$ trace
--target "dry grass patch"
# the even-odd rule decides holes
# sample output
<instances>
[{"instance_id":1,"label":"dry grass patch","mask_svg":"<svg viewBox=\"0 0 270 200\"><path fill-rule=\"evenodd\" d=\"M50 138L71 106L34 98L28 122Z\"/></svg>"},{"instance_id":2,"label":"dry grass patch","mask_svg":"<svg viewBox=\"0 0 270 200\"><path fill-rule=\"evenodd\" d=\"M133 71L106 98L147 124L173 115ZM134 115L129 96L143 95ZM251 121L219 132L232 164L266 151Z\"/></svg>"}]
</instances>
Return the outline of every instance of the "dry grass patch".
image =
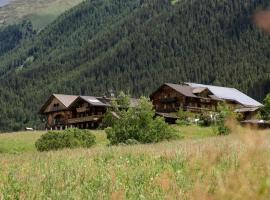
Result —
<instances>
[{"instance_id":1,"label":"dry grass patch","mask_svg":"<svg viewBox=\"0 0 270 200\"><path fill-rule=\"evenodd\" d=\"M244 134L234 134L224 137L215 137L202 139L166 142L149 145L123 146L114 147L98 146L89 150L79 149L45 153L26 153L19 155L0 154L0 194L3 198L38 199L46 198L53 199L267 199L270 195L269 130Z\"/></svg>"}]
</instances>

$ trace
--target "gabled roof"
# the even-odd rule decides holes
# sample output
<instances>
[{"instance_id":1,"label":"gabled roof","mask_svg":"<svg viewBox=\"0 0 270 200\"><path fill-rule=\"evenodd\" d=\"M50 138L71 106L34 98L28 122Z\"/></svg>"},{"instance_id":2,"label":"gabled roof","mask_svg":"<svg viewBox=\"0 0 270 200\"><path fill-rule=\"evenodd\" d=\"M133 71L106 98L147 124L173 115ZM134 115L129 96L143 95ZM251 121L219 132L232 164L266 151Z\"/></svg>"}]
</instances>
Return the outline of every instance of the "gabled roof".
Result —
<instances>
[{"instance_id":1,"label":"gabled roof","mask_svg":"<svg viewBox=\"0 0 270 200\"><path fill-rule=\"evenodd\" d=\"M262 104L255 100L245 94L234 88L223 87L207 85L202 84L190 83L185 83L188 85L192 87L207 87L217 98L227 100L233 100L245 106L255 107L259 107L263 106Z\"/></svg>"},{"instance_id":2,"label":"gabled roof","mask_svg":"<svg viewBox=\"0 0 270 200\"><path fill-rule=\"evenodd\" d=\"M194 95L193 92L193 88L187 85L181 85L169 83L165 83L164 85L166 85L170 87L180 93L184 95L185 96L189 97L198 98L198 96Z\"/></svg>"},{"instance_id":3,"label":"gabled roof","mask_svg":"<svg viewBox=\"0 0 270 200\"><path fill-rule=\"evenodd\" d=\"M54 98L58 99L62 105L66 108L68 108L71 104L78 96L72 95L56 94L52 94L41 108L39 112L40 113L41 113L45 111L47 107L51 102Z\"/></svg>"},{"instance_id":4,"label":"gabled roof","mask_svg":"<svg viewBox=\"0 0 270 200\"><path fill-rule=\"evenodd\" d=\"M197 94L201 93L206 90L208 90L208 88L204 87L196 87L198 88L194 88L192 91L193 94Z\"/></svg>"},{"instance_id":5,"label":"gabled roof","mask_svg":"<svg viewBox=\"0 0 270 200\"><path fill-rule=\"evenodd\" d=\"M62 104L66 106L64 107L69 107L70 104L74 102L73 101L79 96L73 95L69 95L57 94L53 94L53 96L57 98L61 103L64 103Z\"/></svg>"},{"instance_id":6,"label":"gabled roof","mask_svg":"<svg viewBox=\"0 0 270 200\"><path fill-rule=\"evenodd\" d=\"M90 96L80 96L80 98L84 100L90 104L94 106L107 106L109 105L105 103L100 100L96 97Z\"/></svg>"},{"instance_id":7,"label":"gabled roof","mask_svg":"<svg viewBox=\"0 0 270 200\"><path fill-rule=\"evenodd\" d=\"M106 107L110 106L109 104L104 101L101 101L100 98L91 96L79 96L72 102L74 103L70 104L69 108L73 106L74 104L80 100L82 100L92 105L93 106L102 106Z\"/></svg>"}]
</instances>

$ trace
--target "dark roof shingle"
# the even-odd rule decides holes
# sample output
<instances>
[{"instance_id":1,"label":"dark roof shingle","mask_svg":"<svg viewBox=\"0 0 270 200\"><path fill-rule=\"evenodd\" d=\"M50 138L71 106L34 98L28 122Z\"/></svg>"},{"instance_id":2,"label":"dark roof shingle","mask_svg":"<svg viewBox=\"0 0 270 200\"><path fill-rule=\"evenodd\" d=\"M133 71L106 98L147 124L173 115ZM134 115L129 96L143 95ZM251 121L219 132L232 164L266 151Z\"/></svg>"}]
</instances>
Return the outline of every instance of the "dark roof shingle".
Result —
<instances>
[{"instance_id":1,"label":"dark roof shingle","mask_svg":"<svg viewBox=\"0 0 270 200\"><path fill-rule=\"evenodd\" d=\"M193 94L193 89L195 89L190 86L186 85L181 85L169 83L166 83L164 84L172 88L178 92L188 97L198 98L199 97Z\"/></svg>"}]
</instances>

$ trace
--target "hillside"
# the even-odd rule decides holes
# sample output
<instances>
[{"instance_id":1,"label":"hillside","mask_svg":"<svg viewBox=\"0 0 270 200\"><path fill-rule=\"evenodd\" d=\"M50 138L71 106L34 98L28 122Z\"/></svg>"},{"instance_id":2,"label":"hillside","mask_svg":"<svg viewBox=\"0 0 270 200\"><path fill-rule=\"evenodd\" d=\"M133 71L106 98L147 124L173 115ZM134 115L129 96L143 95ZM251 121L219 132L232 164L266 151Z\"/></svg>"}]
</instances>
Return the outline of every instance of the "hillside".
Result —
<instances>
[{"instance_id":1,"label":"hillside","mask_svg":"<svg viewBox=\"0 0 270 200\"><path fill-rule=\"evenodd\" d=\"M21 42L30 40L36 35L36 31L34 29L33 31L32 23L29 21L22 21L22 22L18 24L8 25L10 26L0 28L0 56L4 55L5 54L19 46Z\"/></svg>"},{"instance_id":2,"label":"hillside","mask_svg":"<svg viewBox=\"0 0 270 200\"><path fill-rule=\"evenodd\" d=\"M46 98L52 93L84 94L101 95L109 89L129 91L133 95L148 95L163 82L176 82L187 81L236 87L261 101L270 88L270 73L269 69L270 43L269 37L258 31L252 22L252 17L256 10L268 7L268 0L247 1L243 0L224 0L220 1L212 0L177 1L161 0L96 0L84 2L64 14L38 34L33 40L22 42L19 47L0 58L0 112L4 116L0 118L0 130L15 130L28 125L39 125L37 111Z\"/></svg>"},{"instance_id":3,"label":"hillside","mask_svg":"<svg viewBox=\"0 0 270 200\"><path fill-rule=\"evenodd\" d=\"M60 14L78 4L83 1L81 0L25 0L2 0L5 6L0 8L0 26L10 25L15 23L19 23L22 19L27 19L32 21L35 29L39 29L44 27L51 22L57 18ZM1 5L1 0L0 3Z\"/></svg>"}]
</instances>

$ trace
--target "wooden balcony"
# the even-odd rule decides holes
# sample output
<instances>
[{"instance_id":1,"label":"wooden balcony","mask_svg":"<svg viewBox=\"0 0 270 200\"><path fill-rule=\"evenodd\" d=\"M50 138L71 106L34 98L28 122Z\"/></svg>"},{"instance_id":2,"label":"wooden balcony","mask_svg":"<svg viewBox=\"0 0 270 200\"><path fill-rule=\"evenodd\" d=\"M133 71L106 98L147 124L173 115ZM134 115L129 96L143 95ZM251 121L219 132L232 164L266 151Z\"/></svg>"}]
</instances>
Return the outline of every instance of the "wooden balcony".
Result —
<instances>
[{"instance_id":1,"label":"wooden balcony","mask_svg":"<svg viewBox=\"0 0 270 200\"><path fill-rule=\"evenodd\" d=\"M102 115L91 115L93 116L88 116L77 118L68 119L68 124L84 123L85 122L95 122L99 120L104 116Z\"/></svg>"},{"instance_id":2,"label":"wooden balcony","mask_svg":"<svg viewBox=\"0 0 270 200\"><path fill-rule=\"evenodd\" d=\"M76 110L78 113L85 112L89 109L86 107L79 107L81 108L76 108Z\"/></svg>"},{"instance_id":3,"label":"wooden balcony","mask_svg":"<svg viewBox=\"0 0 270 200\"><path fill-rule=\"evenodd\" d=\"M202 98L201 97L200 102L206 103L210 103L211 101L211 99L207 98Z\"/></svg>"},{"instance_id":4,"label":"wooden balcony","mask_svg":"<svg viewBox=\"0 0 270 200\"><path fill-rule=\"evenodd\" d=\"M185 105L184 110L192 112L208 112L212 111L212 110L208 108L196 107L186 106Z\"/></svg>"}]
</instances>

